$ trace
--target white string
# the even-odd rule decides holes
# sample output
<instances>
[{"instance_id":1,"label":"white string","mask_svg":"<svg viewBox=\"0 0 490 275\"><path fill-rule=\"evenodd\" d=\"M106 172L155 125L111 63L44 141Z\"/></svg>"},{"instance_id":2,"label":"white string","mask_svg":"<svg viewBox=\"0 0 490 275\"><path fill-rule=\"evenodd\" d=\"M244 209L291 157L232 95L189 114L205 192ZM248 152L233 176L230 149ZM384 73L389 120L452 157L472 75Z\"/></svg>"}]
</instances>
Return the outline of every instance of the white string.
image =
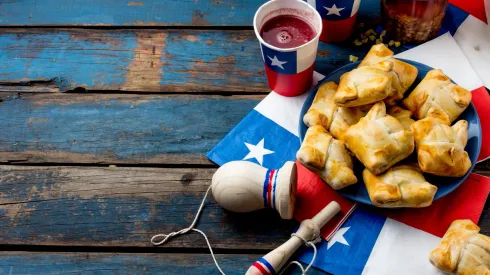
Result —
<instances>
[{"instance_id":1,"label":"white string","mask_svg":"<svg viewBox=\"0 0 490 275\"><path fill-rule=\"evenodd\" d=\"M191 225L187 228L182 229L178 231L172 232L169 234L160 234L154 235L151 239L151 243L154 245L160 245L164 243L170 239L171 238L178 235L185 234L192 230L193 231L200 233L205 239L210 252L216 266L221 273L222 275L226 275L225 274L220 267L216 259L209 241L205 233L198 229L194 228L201 213L206 199L210 190L211 190L211 186L209 186L202 201L198 211ZM158 241L155 240L158 238L163 238L162 240Z\"/></svg>"},{"instance_id":2,"label":"white string","mask_svg":"<svg viewBox=\"0 0 490 275\"><path fill-rule=\"evenodd\" d=\"M304 242L306 246L309 246L313 248L313 255L312 259L306 269L304 269L301 263L297 261L291 261L282 271L279 275L283 274L288 268L290 266L294 264L296 264L301 269L302 273L302 275L305 275L313 264L316 258L317 253L317 249L315 243L317 243L321 241L320 237L318 237L312 241L308 241L301 236L294 233L290 235L293 237L297 237Z\"/></svg>"}]
</instances>

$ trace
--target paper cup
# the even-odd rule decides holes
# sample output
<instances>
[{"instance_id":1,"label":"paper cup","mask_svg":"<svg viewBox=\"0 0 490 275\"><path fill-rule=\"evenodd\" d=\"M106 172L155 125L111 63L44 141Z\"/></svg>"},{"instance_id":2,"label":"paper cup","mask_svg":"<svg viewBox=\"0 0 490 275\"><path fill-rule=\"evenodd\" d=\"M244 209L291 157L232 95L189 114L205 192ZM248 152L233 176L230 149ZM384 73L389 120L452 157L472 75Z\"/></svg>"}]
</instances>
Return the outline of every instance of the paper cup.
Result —
<instances>
[{"instance_id":1,"label":"paper cup","mask_svg":"<svg viewBox=\"0 0 490 275\"><path fill-rule=\"evenodd\" d=\"M322 19L323 29L320 38L323 41L328 43L335 42L341 42L347 39L351 34L354 28L360 4L360 0L307 0L308 3L318 11Z\"/></svg>"},{"instance_id":2,"label":"paper cup","mask_svg":"<svg viewBox=\"0 0 490 275\"><path fill-rule=\"evenodd\" d=\"M269 86L275 92L284 96L296 96L305 93L311 86L319 38L322 30L322 25L321 18L317 11L305 2L298 0L277 0L267 2L258 9L254 18L254 29L258 40L259 40ZM308 42L300 46L293 48L279 48L266 43L262 38L260 34L261 29L268 20L281 15L291 15L296 16L309 23L316 33L316 36Z\"/></svg>"}]
</instances>

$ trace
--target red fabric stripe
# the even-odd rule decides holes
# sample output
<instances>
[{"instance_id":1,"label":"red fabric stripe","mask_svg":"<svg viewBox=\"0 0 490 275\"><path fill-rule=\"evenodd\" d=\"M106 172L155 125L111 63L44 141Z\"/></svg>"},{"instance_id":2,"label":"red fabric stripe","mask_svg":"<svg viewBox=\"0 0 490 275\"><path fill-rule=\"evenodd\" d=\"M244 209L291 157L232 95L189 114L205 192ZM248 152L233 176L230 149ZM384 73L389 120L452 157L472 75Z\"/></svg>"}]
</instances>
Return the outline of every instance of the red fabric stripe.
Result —
<instances>
[{"instance_id":1,"label":"red fabric stripe","mask_svg":"<svg viewBox=\"0 0 490 275\"><path fill-rule=\"evenodd\" d=\"M275 171L276 170L271 170L269 179L268 192L268 203L269 207L273 208L272 207L272 192L271 192L273 183L273 179Z\"/></svg>"},{"instance_id":2,"label":"red fabric stripe","mask_svg":"<svg viewBox=\"0 0 490 275\"><path fill-rule=\"evenodd\" d=\"M265 66L269 87L277 93L284 96L290 97L299 95L304 93L308 91L311 86L313 76L314 62L310 67L302 72L294 74L281 74L276 72L272 70L266 65Z\"/></svg>"},{"instance_id":3,"label":"red fabric stripe","mask_svg":"<svg viewBox=\"0 0 490 275\"><path fill-rule=\"evenodd\" d=\"M346 218L344 218L352 213L351 209L355 207L355 203L344 197L338 192L334 190L324 182L314 173L303 166L297 161L297 191L294 218L299 221L312 218L327 205L332 201L337 201L340 205L341 209L340 213L333 217L321 230L321 236L325 239L328 237L345 222Z\"/></svg>"},{"instance_id":4,"label":"red fabric stripe","mask_svg":"<svg viewBox=\"0 0 490 275\"><path fill-rule=\"evenodd\" d=\"M485 12L484 0L449 0L449 3L465 11L484 22L487 23L487 20Z\"/></svg>"},{"instance_id":5,"label":"red fabric stripe","mask_svg":"<svg viewBox=\"0 0 490 275\"><path fill-rule=\"evenodd\" d=\"M255 267L264 275L270 275L270 271L269 273L259 262L256 262L252 265Z\"/></svg>"},{"instance_id":6,"label":"red fabric stripe","mask_svg":"<svg viewBox=\"0 0 490 275\"><path fill-rule=\"evenodd\" d=\"M412 209L387 209L383 210L379 209L380 212L393 219L416 228L432 234L439 237L442 237L452 222L457 219L469 219L477 224L486 201L490 188L490 178L485 177L477 174L470 174L467 180L455 191L438 200L434 201L432 205L426 208Z\"/></svg>"}]
</instances>

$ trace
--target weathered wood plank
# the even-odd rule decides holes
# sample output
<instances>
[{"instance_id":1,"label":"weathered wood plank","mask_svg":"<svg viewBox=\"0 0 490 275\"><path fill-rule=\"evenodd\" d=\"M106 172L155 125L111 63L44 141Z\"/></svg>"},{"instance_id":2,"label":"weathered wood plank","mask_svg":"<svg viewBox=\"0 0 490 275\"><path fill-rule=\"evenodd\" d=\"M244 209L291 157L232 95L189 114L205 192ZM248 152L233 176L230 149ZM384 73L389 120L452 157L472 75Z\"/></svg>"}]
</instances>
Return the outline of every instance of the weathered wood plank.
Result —
<instances>
[{"instance_id":1,"label":"weathered wood plank","mask_svg":"<svg viewBox=\"0 0 490 275\"><path fill-rule=\"evenodd\" d=\"M173 164L212 164L204 155L221 140L264 96L236 96L146 95L45 93L14 95L0 92L0 114L0 127L3 133L0 137L0 163L20 162L25 163L54 163Z\"/></svg>"},{"instance_id":2,"label":"weathered wood plank","mask_svg":"<svg viewBox=\"0 0 490 275\"><path fill-rule=\"evenodd\" d=\"M215 172L213 168L188 169L150 168L132 168L70 167L16 166L0 166L0 245L96 246L137 247L152 247L149 241L154 234L167 233L185 228L190 225ZM254 213L240 214L224 211L210 195L198 223L198 228L206 233L214 248L239 249L271 249L288 239L297 222L282 220L273 210L262 210ZM206 244L202 236L196 233L176 237L162 247L197 248L206 248ZM487 205L480 221L483 233L490 234L490 218Z\"/></svg>"},{"instance_id":3,"label":"weathered wood plank","mask_svg":"<svg viewBox=\"0 0 490 275\"><path fill-rule=\"evenodd\" d=\"M251 26L255 12L265 0L148 0L127 1L107 0L73 0L67 1L45 0L41 2L33 0L25 0L21 1L3 1L0 5L0 25L9 26L44 25L115 26L113 25L139 26ZM379 2L372 0L362 0L360 8L360 17L379 18Z\"/></svg>"},{"instance_id":4,"label":"weathered wood plank","mask_svg":"<svg viewBox=\"0 0 490 275\"><path fill-rule=\"evenodd\" d=\"M123 168L65 167L27 167L7 165L0 167L0 244L9 245L98 246L154 247L149 241L154 234L170 232L188 227L191 223L207 189L215 169ZM225 211L215 203L211 195L207 200L197 227L206 233L214 248L241 249L271 249L288 239L296 223L292 221L284 221L272 210L266 210L255 213L239 214ZM206 248L206 243L200 234L192 233L174 238L162 247L199 248Z\"/></svg>"},{"instance_id":5,"label":"weathered wood plank","mask_svg":"<svg viewBox=\"0 0 490 275\"><path fill-rule=\"evenodd\" d=\"M210 255L206 254L157 254L153 253L143 254L124 253L120 254L112 253L54 253L4 252L0 252L0 274L41 274L45 275L56 274L134 274L219 274ZM217 254L216 257L220 266L226 274L244 274L249 267L259 258L263 256L259 254ZM301 274L299 268L293 267L283 274ZM328 274L313 268L307 273L312 275L323 274Z\"/></svg>"},{"instance_id":6,"label":"weathered wood plank","mask_svg":"<svg viewBox=\"0 0 490 275\"><path fill-rule=\"evenodd\" d=\"M66 91L81 87L91 90L150 92L266 92L270 90L267 85L259 45L252 30L229 31L177 30L109 30L77 29L0 29L0 90L12 91L16 86L23 91ZM315 68L319 72L326 74L349 62L349 55L363 56L368 52L368 47L361 47L320 43L317 62Z\"/></svg>"}]
</instances>

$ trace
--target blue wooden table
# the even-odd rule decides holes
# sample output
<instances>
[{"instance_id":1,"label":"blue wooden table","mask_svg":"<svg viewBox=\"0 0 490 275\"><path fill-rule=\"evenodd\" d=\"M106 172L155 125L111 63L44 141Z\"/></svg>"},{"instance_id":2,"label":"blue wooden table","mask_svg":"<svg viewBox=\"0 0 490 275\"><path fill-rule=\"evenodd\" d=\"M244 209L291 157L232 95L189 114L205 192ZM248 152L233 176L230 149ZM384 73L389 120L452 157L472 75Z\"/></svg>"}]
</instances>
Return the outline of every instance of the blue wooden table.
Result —
<instances>
[{"instance_id":1,"label":"blue wooden table","mask_svg":"<svg viewBox=\"0 0 490 275\"><path fill-rule=\"evenodd\" d=\"M265 0L147 0L131 1L97 0L44 1L20 0L0 2L0 274L57 274L61 273L106 274L218 274L202 237L196 233L180 236L161 247L154 247L149 240L154 234L174 231L189 226L217 167L204 156L229 131L268 93L259 46L251 26L253 13ZM237 214L224 211L210 198L197 227L207 233L223 269L229 274L243 274L253 261L285 241L295 226L294 222L281 220L277 214L267 210L248 214ZM325 74L349 62L349 55L364 56L369 47L356 47L351 40L342 44L320 44L315 70ZM376 23L379 16L379 2L372 0L362 0L359 21L366 27ZM480 223L485 234L490 232L488 206ZM490 163L477 165L476 172L489 175ZM316 270L310 274L323 274Z\"/></svg>"}]
</instances>

